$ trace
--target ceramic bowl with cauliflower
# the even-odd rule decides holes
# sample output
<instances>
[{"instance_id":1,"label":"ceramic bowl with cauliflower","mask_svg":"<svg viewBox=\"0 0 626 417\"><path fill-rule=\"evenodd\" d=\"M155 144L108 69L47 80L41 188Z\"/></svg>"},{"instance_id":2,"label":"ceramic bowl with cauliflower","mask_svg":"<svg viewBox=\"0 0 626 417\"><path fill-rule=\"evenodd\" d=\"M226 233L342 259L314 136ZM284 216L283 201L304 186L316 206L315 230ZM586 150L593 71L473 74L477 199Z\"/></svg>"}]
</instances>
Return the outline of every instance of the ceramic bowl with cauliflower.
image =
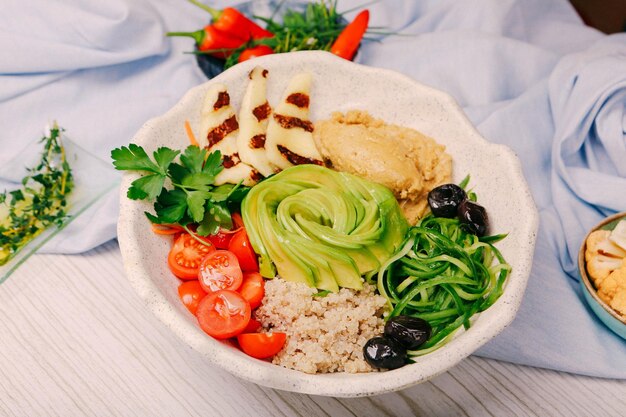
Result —
<instances>
[{"instance_id":1,"label":"ceramic bowl with cauliflower","mask_svg":"<svg viewBox=\"0 0 626 417\"><path fill-rule=\"evenodd\" d=\"M579 266L583 293L588 303L596 315L612 330L626 340L626 211L607 218L591 230L584 241L579 254Z\"/></svg>"}]
</instances>

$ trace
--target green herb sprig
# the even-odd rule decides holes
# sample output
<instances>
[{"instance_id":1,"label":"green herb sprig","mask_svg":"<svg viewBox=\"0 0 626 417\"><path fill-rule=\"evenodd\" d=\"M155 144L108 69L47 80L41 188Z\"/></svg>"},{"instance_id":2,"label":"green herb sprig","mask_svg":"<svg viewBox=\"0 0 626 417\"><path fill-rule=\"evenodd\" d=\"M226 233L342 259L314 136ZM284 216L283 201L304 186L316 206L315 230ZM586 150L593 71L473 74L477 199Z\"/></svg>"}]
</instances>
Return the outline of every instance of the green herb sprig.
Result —
<instances>
[{"instance_id":1,"label":"green herb sprig","mask_svg":"<svg viewBox=\"0 0 626 417\"><path fill-rule=\"evenodd\" d=\"M0 209L3 213L0 222L0 265L4 265L10 260L26 245L50 226L61 226L68 217L67 213L68 197L74 187L72 171L66 157L65 149L62 143L61 134L63 130L55 122L48 135L42 138L43 148L41 160L36 167L28 169L29 174L22 179L22 188L11 191L0 192Z\"/></svg>"},{"instance_id":2,"label":"green herb sprig","mask_svg":"<svg viewBox=\"0 0 626 417\"><path fill-rule=\"evenodd\" d=\"M197 224L196 233L202 236L217 233L220 228L232 229L231 209L242 201L249 187L230 184L214 186L215 178L223 169L220 151L209 153L206 149L191 145L182 152L165 147L158 148L151 159L141 146L130 144L129 146L114 149L111 154L115 168L119 170L140 171L146 174L132 182L127 192L128 198L135 200L154 200L155 214L145 213L150 221L157 224L178 224L182 226ZM165 188L166 181L172 185L170 189ZM177 156L179 162L175 162Z\"/></svg>"}]
</instances>

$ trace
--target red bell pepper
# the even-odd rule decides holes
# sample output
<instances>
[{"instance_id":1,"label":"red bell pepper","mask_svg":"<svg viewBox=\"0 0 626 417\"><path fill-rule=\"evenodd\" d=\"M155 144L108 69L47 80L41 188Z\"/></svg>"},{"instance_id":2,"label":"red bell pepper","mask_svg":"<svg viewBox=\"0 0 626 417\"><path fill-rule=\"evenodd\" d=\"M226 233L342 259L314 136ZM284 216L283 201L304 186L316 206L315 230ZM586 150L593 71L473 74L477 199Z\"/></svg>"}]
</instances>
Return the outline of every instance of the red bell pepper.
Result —
<instances>
[{"instance_id":1,"label":"red bell pepper","mask_svg":"<svg viewBox=\"0 0 626 417\"><path fill-rule=\"evenodd\" d=\"M215 51L210 54L220 58L225 58L232 54L233 50L243 45L245 41L239 38L233 37L229 34L217 29L214 25L208 25L204 28L194 32L168 32L166 36L185 36L193 38L199 51Z\"/></svg>"},{"instance_id":2,"label":"red bell pepper","mask_svg":"<svg viewBox=\"0 0 626 417\"><path fill-rule=\"evenodd\" d=\"M202 3L197 0L188 0L192 3L210 13L213 19L213 26L219 30L246 41L253 39L259 39L273 37L272 33L263 28L234 8L230 7L220 10L213 8Z\"/></svg>"},{"instance_id":3,"label":"red bell pepper","mask_svg":"<svg viewBox=\"0 0 626 417\"><path fill-rule=\"evenodd\" d=\"M356 16L354 20L347 25L340 34L331 47L330 51L335 54L345 59L352 60L367 29L369 20L369 12L367 9L362 11Z\"/></svg>"}]
</instances>

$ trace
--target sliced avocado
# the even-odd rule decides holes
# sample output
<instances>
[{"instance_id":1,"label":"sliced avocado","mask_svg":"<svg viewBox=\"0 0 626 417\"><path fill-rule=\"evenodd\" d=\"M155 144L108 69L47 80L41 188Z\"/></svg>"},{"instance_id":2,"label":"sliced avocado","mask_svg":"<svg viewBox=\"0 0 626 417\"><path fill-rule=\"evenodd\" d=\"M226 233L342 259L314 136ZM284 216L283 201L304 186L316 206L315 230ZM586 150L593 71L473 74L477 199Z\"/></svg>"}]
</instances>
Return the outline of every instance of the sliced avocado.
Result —
<instances>
[{"instance_id":1,"label":"sliced avocado","mask_svg":"<svg viewBox=\"0 0 626 417\"><path fill-rule=\"evenodd\" d=\"M378 270L381 264L377 257L374 254L368 247L361 248L352 250L348 249L345 251L348 256L351 257L355 264L359 273L359 275L363 275L369 272L373 271Z\"/></svg>"},{"instance_id":2,"label":"sliced avocado","mask_svg":"<svg viewBox=\"0 0 626 417\"><path fill-rule=\"evenodd\" d=\"M315 165L301 165L286 169L252 188L242 203L242 214L253 249L260 255L262 276L275 276L276 270L282 278L291 281L302 282L320 289L336 292L341 287L360 289L363 284L362 274L375 272L383 262L390 258L403 242L409 227L391 191L384 187L349 174L341 173Z\"/></svg>"},{"instance_id":3,"label":"sliced avocado","mask_svg":"<svg viewBox=\"0 0 626 417\"><path fill-rule=\"evenodd\" d=\"M292 245L282 243L274 240L271 252L274 256L275 262L280 277L292 282L301 282L310 287L315 287L317 283L317 272L315 267L303 261L299 253L294 253Z\"/></svg>"}]
</instances>

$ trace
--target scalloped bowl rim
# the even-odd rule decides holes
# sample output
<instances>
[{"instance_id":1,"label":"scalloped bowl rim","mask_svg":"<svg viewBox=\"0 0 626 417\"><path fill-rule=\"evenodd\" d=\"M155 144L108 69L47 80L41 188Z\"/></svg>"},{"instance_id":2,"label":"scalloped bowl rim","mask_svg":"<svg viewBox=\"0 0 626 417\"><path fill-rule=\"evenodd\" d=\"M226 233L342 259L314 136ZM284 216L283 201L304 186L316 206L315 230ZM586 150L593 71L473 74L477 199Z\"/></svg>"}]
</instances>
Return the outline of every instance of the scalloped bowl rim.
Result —
<instances>
[{"instance_id":1,"label":"scalloped bowl rim","mask_svg":"<svg viewBox=\"0 0 626 417\"><path fill-rule=\"evenodd\" d=\"M150 228L142 212L150 206L127 199L125 193L136 174L125 173L122 180L118 229L118 239L127 276L132 286L154 314L182 340L204 356L211 363L243 379L271 388L316 395L344 397L368 396L402 389L427 380L448 370L498 334L513 320L519 307L530 273L538 223L537 211L522 172L520 161L511 149L505 146L488 142L479 134L452 97L445 93L419 83L404 75L390 70L364 66L338 58L331 54L318 50L260 57L233 67L211 80L188 91L176 105L163 115L147 121L134 137L132 142L148 147L154 132L180 120L186 110L212 83L223 82L228 85L241 80L256 64L277 71L297 71L291 67L305 67L317 71L331 70L358 78L374 77L391 86L410 90L410 94L426 98L439 105L450 122L463 132L466 144L492 157L497 157L507 171L503 177L516 187L517 209L525 215L520 217L518 228L522 244L515 252L517 262L501 296L495 304L480 314L468 331L461 331L445 346L427 355L416 359L416 363L392 371L357 374L338 373L312 375L284 368L249 357L234 348L205 335L199 328L191 315L167 299L147 269L145 255L141 249L146 239L138 227ZM312 108L315 104L315 89L312 94Z\"/></svg>"}]
</instances>

